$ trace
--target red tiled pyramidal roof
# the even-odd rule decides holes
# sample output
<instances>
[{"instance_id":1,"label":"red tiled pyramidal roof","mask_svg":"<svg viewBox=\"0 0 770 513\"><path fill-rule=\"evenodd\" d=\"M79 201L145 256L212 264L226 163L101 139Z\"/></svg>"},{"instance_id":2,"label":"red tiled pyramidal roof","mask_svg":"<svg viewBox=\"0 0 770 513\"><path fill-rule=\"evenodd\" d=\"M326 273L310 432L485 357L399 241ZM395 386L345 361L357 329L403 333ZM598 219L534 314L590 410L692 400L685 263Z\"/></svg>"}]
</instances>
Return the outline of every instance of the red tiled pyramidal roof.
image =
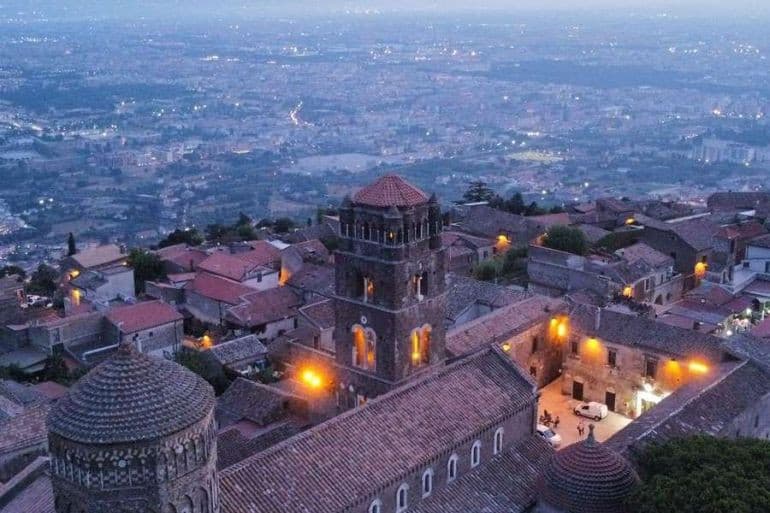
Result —
<instances>
[{"instance_id":1,"label":"red tiled pyramidal roof","mask_svg":"<svg viewBox=\"0 0 770 513\"><path fill-rule=\"evenodd\" d=\"M378 207L408 207L418 205L427 202L429 198L424 192L407 182L399 176L390 174L392 175L384 175L371 184L358 191L353 198L353 202L359 204Z\"/></svg>"}]
</instances>

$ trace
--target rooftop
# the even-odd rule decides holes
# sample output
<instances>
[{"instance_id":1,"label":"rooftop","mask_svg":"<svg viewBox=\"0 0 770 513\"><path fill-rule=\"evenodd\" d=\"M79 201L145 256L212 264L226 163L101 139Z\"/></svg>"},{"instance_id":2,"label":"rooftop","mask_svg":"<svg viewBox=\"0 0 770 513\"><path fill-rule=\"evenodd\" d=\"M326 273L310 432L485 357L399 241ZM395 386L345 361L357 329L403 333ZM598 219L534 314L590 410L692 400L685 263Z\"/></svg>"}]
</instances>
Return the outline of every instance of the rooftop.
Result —
<instances>
[{"instance_id":1,"label":"rooftop","mask_svg":"<svg viewBox=\"0 0 770 513\"><path fill-rule=\"evenodd\" d=\"M140 302L132 305L119 306L111 309L107 314L107 319L115 325L124 333L131 333L164 325L177 321L181 321L184 317L173 307L161 300Z\"/></svg>"},{"instance_id":2,"label":"rooftop","mask_svg":"<svg viewBox=\"0 0 770 513\"><path fill-rule=\"evenodd\" d=\"M578 305L570 314L570 322L573 327L583 333L617 344L651 350L670 355L693 357L699 356L714 362L720 362L724 354L721 348L721 339L716 337L668 325L646 318L583 305Z\"/></svg>"},{"instance_id":3,"label":"rooftop","mask_svg":"<svg viewBox=\"0 0 770 513\"><path fill-rule=\"evenodd\" d=\"M241 325L257 326L288 318L296 315L296 310L302 303L300 296L290 287L279 287L262 291L254 292L243 296L243 302L228 311L227 316Z\"/></svg>"},{"instance_id":4,"label":"rooftop","mask_svg":"<svg viewBox=\"0 0 770 513\"><path fill-rule=\"evenodd\" d=\"M92 370L75 384L68 394L56 403L49 417L49 429L63 438L87 444L108 444L157 439L185 428L204 418L214 408L214 395L211 386L200 377L174 362L141 354L129 344L122 344L115 354Z\"/></svg>"},{"instance_id":5,"label":"rooftop","mask_svg":"<svg viewBox=\"0 0 770 513\"><path fill-rule=\"evenodd\" d=\"M251 334L246 336L218 344L210 348L209 351L221 365L227 365L251 358L255 360L259 357L263 357L267 353L267 349L263 343L258 339L256 335Z\"/></svg>"},{"instance_id":6,"label":"rooftop","mask_svg":"<svg viewBox=\"0 0 770 513\"><path fill-rule=\"evenodd\" d=\"M353 198L353 202L357 204L382 208L391 207L410 207L422 204L428 202L429 198L424 192L409 183L400 176L391 174L382 176L374 182L358 191Z\"/></svg>"},{"instance_id":7,"label":"rooftop","mask_svg":"<svg viewBox=\"0 0 770 513\"><path fill-rule=\"evenodd\" d=\"M378 490L418 468L422 467L447 450L534 401L534 386L506 356L489 350L437 370L416 381L370 401L366 405L338 416L223 471L220 480L223 513L258 511L265 513L292 511L337 512L364 502Z\"/></svg>"},{"instance_id":8,"label":"rooftop","mask_svg":"<svg viewBox=\"0 0 770 513\"><path fill-rule=\"evenodd\" d=\"M241 303L242 297L254 291L253 289L234 281L211 274L203 272L198 274L193 281L187 283L186 288L204 297L233 305Z\"/></svg>"},{"instance_id":9,"label":"rooftop","mask_svg":"<svg viewBox=\"0 0 770 513\"><path fill-rule=\"evenodd\" d=\"M500 343L517 333L539 322L543 322L551 316L565 308L564 302L558 299L536 295L501 308L451 330L446 335L446 349L456 356L472 353L495 343Z\"/></svg>"},{"instance_id":10,"label":"rooftop","mask_svg":"<svg viewBox=\"0 0 770 513\"><path fill-rule=\"evenodd\" d=\"M83 250L70 257L82 267L86 269L97 267L112 263L125 259L126 255L117 244L109 244Z\"/></svg>"}]
</instances>

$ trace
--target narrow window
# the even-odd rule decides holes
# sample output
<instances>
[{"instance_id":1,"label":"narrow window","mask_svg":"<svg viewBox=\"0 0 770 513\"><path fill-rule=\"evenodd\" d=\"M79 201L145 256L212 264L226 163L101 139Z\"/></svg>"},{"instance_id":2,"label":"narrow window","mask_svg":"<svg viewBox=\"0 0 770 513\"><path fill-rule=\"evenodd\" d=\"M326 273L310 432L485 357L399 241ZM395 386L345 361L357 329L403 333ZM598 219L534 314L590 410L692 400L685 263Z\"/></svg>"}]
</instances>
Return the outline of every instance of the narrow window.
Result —
<instances>
[{"instance_id":1,"label":"narrow window","mask_svg":"<svg viewBox=\"0 0 770 513\"><path fill-rule=\"evenodd\" d=\"M655 378L657 374L657 358L647 357L645 359L645 377L651 378Z\"/></svg>"},{"instance_id":2,"label":"narrow window","mask_svg":"<svg viewBox=\"0 0 770 513\"><path fill-rule=\"evenodd\" d=\"M502 427L495 432L494 439L494 451L493 451L495 455L499 454L502 450L503 446L503 435L504 431Z\"/></svg>"},{"instance_id":3,"label":"narrow window","mask_svg":"<svg viewBox=\"0 0 770 513\"><path fill-rule=\"evenodd\" d=\"M408 484L402 484L398 489L396 499L396 512L400 513L406 510L408 506Z\"/></svg>"},{"instance_id":4,"label":"narrow window","mask_svg":"<svg viewBox=\"0 0 770 513\"><path fill-rule=\"evenodd\" d=\"M451 482L455 480L457 476L457 465L458 457L455 453L448 459L447 470L447 482Z\"/></svg>"},{"instance_id":5,"label":"narrow window","mask_svg":"<svg viewBox=\"0 0 770 513\"><path fill-rule=\"evenodd\" d=\"M423 473L422 480L422 496L426 497L430 495L432 491L433 473L432 469L428 469Z\"/></svg>"},{"instance_id":6,"label":"narrow window","mask_svg":"<svg viewBox=\"0 0 770 513\"><path fill-rule=\"evenodd\" d=\"M481 455L480 453L481 447L481 441L476 441L473 445L471 451L471 467L473 468L477 467L480 463L480 459Z\"/></svg>"},{"instance_id":7,"label":"narrow window","mask_svg":"<svg viewBox=\"0 0 770 513\"><path fill-rule=\"evenodd\" d=\"M368 510L368 513L381 513L381 501L378 499L372 502Z\"/></svg>"},{"instance_id":8,"label":"narrow window","mask_svg":"<svg viewBox=\"0 0 770 513\"><path fill-rule=\"evenodd\" d=\"M617 364L617 351L614 349L608 349L608 358L607 362L610 367L615 368Z\"/></svg>"},{"instance_id":9,"label":"narrow window","mask_svg":"<svg viewBox=\"0 0 770 513\"><path fill-rule=\"evenodd\" d=\"M574 355L578 355L579 351L579 347L578 342L573 340L571 343L571 353Z\"/></svg>"}]
</instances>

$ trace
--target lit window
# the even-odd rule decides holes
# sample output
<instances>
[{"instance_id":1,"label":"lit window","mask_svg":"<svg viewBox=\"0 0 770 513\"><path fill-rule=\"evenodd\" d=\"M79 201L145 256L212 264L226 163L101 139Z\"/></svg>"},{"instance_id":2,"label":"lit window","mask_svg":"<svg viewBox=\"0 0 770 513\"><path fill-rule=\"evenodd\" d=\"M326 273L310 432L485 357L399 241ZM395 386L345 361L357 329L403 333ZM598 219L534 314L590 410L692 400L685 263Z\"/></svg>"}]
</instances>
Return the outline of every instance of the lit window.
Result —
<instances>
[{"instance_id":1,"label":"lit window","mask_svg":"<svg viewBox=\"0 0 770 513\"><path fill-rule=\"evenodd\" d=\"M357 324L352 327L352 336L353 340L352 349L352 361L354 366L368 370L376 370L376 333L370 328L365 328Z\"/></svg>"},{"instance_id":2,"label":"lit window","mask_svg":"<svg viewBox=\"0 0 770 513\"><path fill-rule=\"evenodd\" d=\"M481 455L481 441L476 441L473 445L471 451L471 468L477 467L480 463Z\"/></svg>"},{"instance_id":3,"label":"lit window","mask_svg":"<svg viewBox=\"0 0 770 513\"><path fill-rule=\"evenodd\" d=\"M408 506L408 488L409 488L407 484L403 484L397 489L396 500L396 512L400 513L406 510Z\"/></svg>"},{"instance_id":4,"label":"lit window","mask_svg":"<svg viewBox=\"0 0 770 513\"><path fill-rule=\"evenodd\" d=\"M503 446L503 435L504 431L502 427L495 432L494 439L494 444L493 451L495 455L499 454L502 450Z\"/></svg>"},{"instance_id":5,"label":"lit window","mask_svg":"<svg viewBox=\"0 0 770 513\"><path fill-rule=\"evenodd\" d=\"M415 367L430 363L431 326L426 324L423 327L413 330L411 334L411 364Z\"/></svg>"},{"instance_id":6,"label":"lit window","mask_svg":"<svg viewBox=\"0 0 770 513\"><path fill-rule=\"evenodd\" d=\"M447 482L451 482L455 480L457 476L457 467L458 457L455 453L448 459L447 470Z\"/></svg>"},{"instance_id":7,"label":"lit window","mask_svg":"<svg viewBox=\"0 0 770 513\"><path fill-rule=\"evenodd\" d=\"M369 513L381 513L381 501L378 499L372 502L369 507L368 512Z\"/></svg>"},{"instance_id":8,"label":"lit window","mask_svg":"<svg viewBox=\"0 0 770 513\"><path fill-rule=\"evenodd\" d=\"M433 475L433 469L428 469L423 473L422 480L422 496L426 497L430 495L432 491Z\"/></svg>"}]
</instances>

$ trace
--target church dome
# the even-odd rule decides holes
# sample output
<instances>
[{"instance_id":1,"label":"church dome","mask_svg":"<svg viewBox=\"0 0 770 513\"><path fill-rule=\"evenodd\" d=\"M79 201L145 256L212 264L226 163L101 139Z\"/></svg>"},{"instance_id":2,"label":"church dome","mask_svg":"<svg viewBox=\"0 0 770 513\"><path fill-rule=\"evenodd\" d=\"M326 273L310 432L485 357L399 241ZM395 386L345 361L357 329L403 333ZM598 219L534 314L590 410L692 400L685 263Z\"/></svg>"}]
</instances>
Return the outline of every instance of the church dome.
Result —
<instances>
[{"instance_id":1,"label":"church dome","mask_svg":"<svg viewBox=\"0 0 770 513\"><path fill-rule=\"evenodd\" d=\"M384 175L371 184L358 191L353 198L353 202L357 204L382 208L393 207L411 207L423 204L429 201L429 197L421 190L409 183L398 175Z\"/></svg>"},{"instance_id":2,"label":"church dome","mask_svg":"<svg viewBox=\"0 0 770 513\"><path fill-rule=\"evenodd\" d=\"M109 444L153 440L175 433L200 421L210 414L214 406L214 393L209 384L197 375L174 362L141 354L129 344L122 344L114 355L96 367L80 380L67 395L56 404L49 417L49 430L63 438L85 444Z\"/></svg>"},{"instance_id":3,"label":"church dome","mask_svg":"<svg viewBox=\"0 0 770 513\"><path fill-rule=\"evenodd\" d=\"M572 445L556 453L551 459L543 473L540 483L540 501L549 507L548 511L558 511L564 513L625 513L627 509L624 504L638 482L638 477L627 461L618 454L602 445L595 440L593 432L594 426L590 425L587 440Z\"/></svg>"}]
</instances>

